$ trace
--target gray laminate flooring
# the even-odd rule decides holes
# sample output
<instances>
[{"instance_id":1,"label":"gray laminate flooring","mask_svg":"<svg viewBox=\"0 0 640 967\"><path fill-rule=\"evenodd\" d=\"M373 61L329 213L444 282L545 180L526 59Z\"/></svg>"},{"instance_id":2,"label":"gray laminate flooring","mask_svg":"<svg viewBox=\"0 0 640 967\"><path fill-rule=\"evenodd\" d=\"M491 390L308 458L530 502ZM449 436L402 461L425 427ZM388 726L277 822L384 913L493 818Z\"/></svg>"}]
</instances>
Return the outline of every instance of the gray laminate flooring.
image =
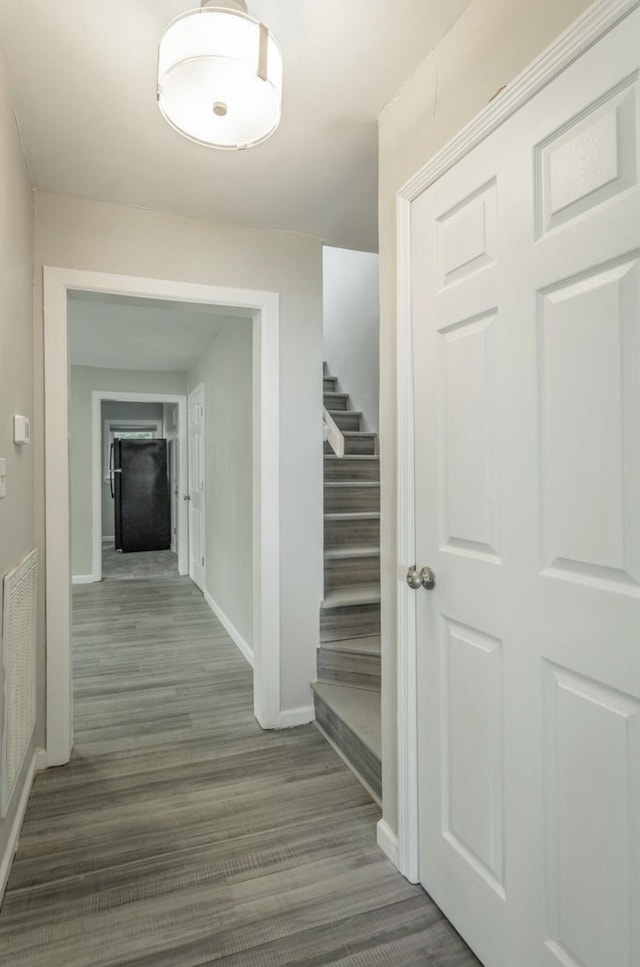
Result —
<instances>
[{"instance_id":1,"label":"gray laminate flooring","mask_svg":"<svg viewBox=\"0 0 640 967\"><path fill-rule=\"evenodd\" d=\"M177 577L178 573L177 555L170 550L137 552L129 553L116 552L112 546L103 545L102 554L102 571L104 580L130 580L144 578Z\"/></svg>"},{"instance_id":2,"label":"gray laminate flooring","mask_svg":"<svg viewBox=\"0 0 640 967\"><path fill-rule=\"evenodd\" d=\"M37 775L0 919L0 963L5 967L310 967L333 964L343 967L469 967L478 963L424 892L401 878L374 843L378 808L313 726L275 733L262 732L252 716L252 679L250 669L188 578L90 584L74 588L75 747L71 764Z\"/></svg>"}]
</instances>

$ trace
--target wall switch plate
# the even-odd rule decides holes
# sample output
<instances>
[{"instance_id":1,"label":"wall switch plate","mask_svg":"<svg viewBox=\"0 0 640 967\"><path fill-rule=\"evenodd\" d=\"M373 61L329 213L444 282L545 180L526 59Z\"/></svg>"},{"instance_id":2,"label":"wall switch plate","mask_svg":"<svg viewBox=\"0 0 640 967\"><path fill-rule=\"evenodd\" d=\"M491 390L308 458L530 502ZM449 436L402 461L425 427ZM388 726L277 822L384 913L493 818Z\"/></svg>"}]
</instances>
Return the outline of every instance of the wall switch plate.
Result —
<instances>
[{"instance_id":1,"label":"wall switch plate","mask_svg":"<svg viewBox=\"0 0 640 967\"><path fill-rule=\"evenodd\" d=\"M22 445L30 443L30 422L28 418L17 413L14 417L14 443L17 445Z\"/></svg>"},{"instance_id":2,"label":"wall switch plate","mask_svg":"<svg viewBox=\"0 0 640 967\"><path fill-rule=\"evenodd\" d=\"M6 497L6 458L0 458L0 499Z\"/></svg>"}]
</instances>

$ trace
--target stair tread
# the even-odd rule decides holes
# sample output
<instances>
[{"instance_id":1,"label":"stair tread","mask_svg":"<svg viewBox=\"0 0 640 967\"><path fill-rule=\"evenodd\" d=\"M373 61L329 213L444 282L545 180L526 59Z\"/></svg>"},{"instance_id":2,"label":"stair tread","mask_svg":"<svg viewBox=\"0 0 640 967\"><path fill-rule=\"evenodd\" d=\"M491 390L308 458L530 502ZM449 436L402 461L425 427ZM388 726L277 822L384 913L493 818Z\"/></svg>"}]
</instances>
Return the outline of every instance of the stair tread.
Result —
<instances>
[{"instance_id":1,"label":"stair tread","mask_svg":"<svg viewBox=\"0 0 640 967\"><path fill-rule=\"evenodd\" d=\"M350 487L369 488L380 487L380 481L340 481L325 481L324 486L327 488L339 488Z\"/></svg>"},{"instance_id":2,"label":"stair tread","mask_svg":"<svg viewBox=\"0 0 640 967\"><path fill-rule=\"evenodd\" d=\"M372 751L377 758L381 758L380 694L380 692L355 686L318 681L312 685L314 691L361 741Z\"/></svg>"},{"instance_id":3,"label":"stair tread","mask_svg":"<svg viewBox=\"0 0 640 967\"><path fill-rule=\"evenodd\" d=\"M363 461L367 460L374 461L379 461L380 457L379 454L347 454L343 457L338 457L336 454L328 453L324 455L325 460L352 460Z\"/></svg>"},{"instance_id":4,"label":"stair tread","mask_svg":"<svg viewBox=\"0 0 640 967\"><path fill-rule=\"evenodd\" d=\"M343 586L326 591L322 605L322 609L334 608L342 606L352 606L362 604L375 604L380 602L380 586L377 584L364 584L357 586Z\"/></svg>"},{"instance_id":5,"label":"stair tread","mask_svg":"<svg viewBox=\"0 0 640 967\"><path fill-rule=\"evenodd\" d=\"M380 519L380 512L375 512L333 512L324 514L324 520L345 520L350 519L355 520Z\"/></svg>"},{"instance_id":6,"label":"stair tread","mask_svg":"<svg viewBox=\"0 0 640 967\"><path fill-rule=\"evenodd\" d=\"M320 648L326 650L344 652L354 654L360 654L370 656L380 656L381 652L381 639L379 635L371 636L340 639L322 642Z\"/></svg>"},{"instance_id":7,"label":"stair tread","mask_svg":"<svg viewBox=\"0 0 640 967\"><path fill-rule=\"evenodd\" d=\"M364 545L350 545L325 549L324 555L325 559L330 560L361 557L365 558L380 557L380 550L378 546Z\"/></svg>"}]
</instances>

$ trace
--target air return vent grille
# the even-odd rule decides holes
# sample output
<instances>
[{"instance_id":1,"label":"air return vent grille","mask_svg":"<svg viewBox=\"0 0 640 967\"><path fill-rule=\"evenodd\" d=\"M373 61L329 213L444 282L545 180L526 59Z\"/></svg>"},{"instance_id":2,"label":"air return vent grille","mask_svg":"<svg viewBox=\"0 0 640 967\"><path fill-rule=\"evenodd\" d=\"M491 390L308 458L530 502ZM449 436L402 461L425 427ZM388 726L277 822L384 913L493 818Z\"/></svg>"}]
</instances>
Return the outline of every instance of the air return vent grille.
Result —
<instances>
[{"instance_id":1,"label":"air return vent grille","mask_svg":"<svg viewBox=\"0 0 640 967\"><path fill-rule=\"evenodd\" d=\"M4 601L2 635L2 670L4 714L2 724L0 787L0 813L2 817L6 815L33 736L36 716L36 628L38 551L33 550L13 569L4 576Z\"/></svg>"}]
</instances>

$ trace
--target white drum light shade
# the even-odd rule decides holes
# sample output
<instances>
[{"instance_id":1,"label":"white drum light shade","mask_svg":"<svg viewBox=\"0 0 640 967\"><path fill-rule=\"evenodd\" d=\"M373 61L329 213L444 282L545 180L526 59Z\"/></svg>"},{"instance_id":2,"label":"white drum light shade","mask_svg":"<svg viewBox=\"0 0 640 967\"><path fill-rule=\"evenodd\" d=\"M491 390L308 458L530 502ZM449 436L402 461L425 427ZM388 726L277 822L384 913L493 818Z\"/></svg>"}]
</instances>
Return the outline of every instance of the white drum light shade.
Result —
<instances>
[{"instance_id":1,"label":"white drum light shade","mask_svg":"<svg viewBox=\"0 0 640 967\"><path fill-rule=\"evenodd\" d=\"M204 6L176 18L167 28L160 41L158 76L158 103L165 118L179 133L201 144L226 149L240 149L255 145L268 138L277 128L281 115L283 68L280 50L267 28L243 12L214 6Z\"/></svg>"}]
</instances>

